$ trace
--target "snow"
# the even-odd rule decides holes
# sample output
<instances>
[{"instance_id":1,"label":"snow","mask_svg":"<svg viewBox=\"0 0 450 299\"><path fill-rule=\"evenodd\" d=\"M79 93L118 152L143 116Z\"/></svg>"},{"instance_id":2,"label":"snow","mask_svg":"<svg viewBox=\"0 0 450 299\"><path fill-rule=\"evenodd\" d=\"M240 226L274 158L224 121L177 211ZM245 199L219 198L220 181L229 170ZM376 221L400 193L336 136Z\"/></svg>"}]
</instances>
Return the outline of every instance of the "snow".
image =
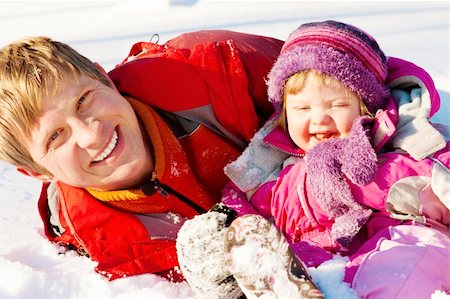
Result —
<instances>
[{"instance_id":1,"label":"snow","mask_svg":"<svg viewBox=\"0 0 450 299\"><path fill-rule=\"evenodd\" d=\"M324 292L325 298L336 298L357 299L357 294L352 290L348 284L342 283L344 276L345 264L347 259L339 256L335 256L332 260L327 261L323 263L317 268L309 268L309 271L313 280L317 283L318 287Z\"/></svg>"},{"instance_id":2,"label":"snow","mask_svg":"<svg viewBox=\"0 0 450 299\"><path fill-rule=\"evenodd\" d=\"M283 39L301 23L327 19L335 19L357 25L375 37L386 54L412 61L427 70L433 78L441 96L442 108L433 119L437 122L450 124L449 5L449 1L381 1L367 2L243 1L206 1L186 0L144 1L123 0L119 1L0 1L0 47L23 36L46 35L69 44L88 57L110 70L125 57L134 42L150 39L154 33L159 34L161 43L183 32L205 29L227 29L277 37ZM196 298L186 283L172 284L152 274L123 278L110 282L93 271L95 263L72 252L62 254L61 248L48 242L43 235L43 228L36 207L39 194L39 183L18 173L11 167L0 162L0 298ZM316 269L311 269L312 276L324 290L327 298L354 298L350 288L341 282L343 274L342 261L336 259ZM435 292L433 299L450 298L445 293Z\"/></svg>"}]
</instances>

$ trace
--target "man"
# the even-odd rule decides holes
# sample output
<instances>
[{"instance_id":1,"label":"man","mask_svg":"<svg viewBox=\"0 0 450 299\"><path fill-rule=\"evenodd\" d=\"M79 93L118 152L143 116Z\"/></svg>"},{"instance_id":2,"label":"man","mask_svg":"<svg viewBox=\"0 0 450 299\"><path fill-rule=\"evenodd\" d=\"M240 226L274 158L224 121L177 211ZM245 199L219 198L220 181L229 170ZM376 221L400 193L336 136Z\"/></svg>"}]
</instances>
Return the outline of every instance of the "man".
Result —
<instances>
[{"instance_id":1,"label":"man","mask_svg":"<svg viewBox=\"0 0 450 299\"><path fill-rule=\"evenodd\" d=\"M255 132L273 110L266 98L265 77L279 52L282 42L271 38L226 31L203 31L181 35L163 45L142 42L134 45L127 59L107 75L103 69L64 44L42 37L21 40L2 49L0 55L0 159L15 165L21 173L34 177L44 182L39 202L39 208L48 238L88 256L98 262L97 271L111 279L142 273L156 273L176 281L180 280L175 244L178 230L185 220L205 211L220 200L220 191L227 181L222 168L238 156Z\"/></svg>"}]
</instances>

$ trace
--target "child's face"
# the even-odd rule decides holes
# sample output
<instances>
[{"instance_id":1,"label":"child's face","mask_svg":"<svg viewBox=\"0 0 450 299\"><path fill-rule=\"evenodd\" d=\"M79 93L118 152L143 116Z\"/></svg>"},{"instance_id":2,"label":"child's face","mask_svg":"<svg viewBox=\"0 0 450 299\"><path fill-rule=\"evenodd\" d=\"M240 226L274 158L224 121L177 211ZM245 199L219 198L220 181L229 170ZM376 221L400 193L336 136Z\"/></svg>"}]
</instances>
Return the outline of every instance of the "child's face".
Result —
<instances>
[{"instance_id":1,"label":"child's face","mask_svg":"<svg viewBox=\"0 0 450 299\"><path fill-rule=\"evenodd\" d=\"M332 138L343 138L349 134L353 122L360 114L359 98L343 86L339 85L333 86L315 84L311 82L311 78L308 77L302 90L296 94L288 94L286 97L286 113L288 129L289 134L296 145L307 152L314 146L322 141Z\"/></svg>"},{"instance_id":2,"label":"child's face","mask_svg":"<svg viewBox=\"0 0 450 299\"><path fill-rule=\"evenodd\" d=\"M127 100L114 89L106 86L98 81L83 75L78 78L66 77L61 87L61 91L54 96L43 100L41 113L37 120L37 126L32 132L31 137L27 145L33 159L51 173L50 179L56 179L73 186L103 190L110 190L123 189L139 183L153 168L152 157L144 142L136 115Z\"/></svg>"}]
</instances>

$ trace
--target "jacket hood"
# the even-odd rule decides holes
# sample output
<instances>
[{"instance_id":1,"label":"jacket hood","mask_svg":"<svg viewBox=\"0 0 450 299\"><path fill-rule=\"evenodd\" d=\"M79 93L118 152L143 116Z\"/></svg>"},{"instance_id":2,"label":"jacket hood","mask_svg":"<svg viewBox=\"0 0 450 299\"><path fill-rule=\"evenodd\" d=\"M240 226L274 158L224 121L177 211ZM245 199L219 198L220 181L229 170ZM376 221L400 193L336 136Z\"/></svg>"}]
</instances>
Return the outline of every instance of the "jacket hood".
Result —
<instances>
[{"instance_id":1,"label":"jacket hood","mask_svg":"<svg viewBox=\"0 0 450 299\"><path fill-rule=\"evenodd\" d=\"M427 117L430 118L440 109L440 97L438 92L430 75L422 68L410 62L394 57L388 57L388 71L387 83L390 89L401 89L408 90L406 89L416 88L420 89L421 102L420 107L429 110Z\"/></svg>"},{"instance_id":2,"label":"jacket hood","mask_svg":"<svg viewBox=\"0 0 450 299\"><path fill-rule=\"evenodd\" d=\"M389 73L387 81L396 104L398 108L398 121L396 125L396 131L389 142L393 148L405 151L415 159L420 160L425 158L440 150L446 146L445 138L441 134L430 122L430 118L439 110L440 104L440 98L432 79L426 71L412 63L391 56L388 60Z\"/></svg>"}]
</instances>

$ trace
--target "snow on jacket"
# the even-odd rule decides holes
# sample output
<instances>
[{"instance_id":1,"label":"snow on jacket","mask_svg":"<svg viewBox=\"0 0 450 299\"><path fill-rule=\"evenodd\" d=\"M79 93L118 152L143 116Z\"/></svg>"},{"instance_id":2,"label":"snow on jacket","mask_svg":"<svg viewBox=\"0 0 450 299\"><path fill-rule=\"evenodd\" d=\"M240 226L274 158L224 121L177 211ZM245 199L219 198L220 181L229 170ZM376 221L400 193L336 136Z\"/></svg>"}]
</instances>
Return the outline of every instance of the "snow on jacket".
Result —
<instances>
[{"instance_id":1,"label":"snow on jacket","mask_svg":"<svg viewBox=\"0 0 450 299\"><path fill-rule=\"evenodd\" d=\"M143 122L155 147L155 171L147 184L136 190L122 190L103 193L73 187L60 182L44 184L39 201L39 210L45 226L46 235L50 240L72 248L98 262L96 270L110 279L144 273L156 273L175 280L183 279L176 269L178 264L175 247L176 234L183 221L207 210L220 199L220 191L227 179L222 170L224 165L235 159L254 133L274 110L267 101L264 79L280 50L283 42L270 38L227 31L216 30L184 34L162 45L142 42L133 46L128 57L109 74L119 91L126 96Z\"/></svg>"},{"instance_id":2,"label":"snow on jacket","mask_svg":"<svg viewBox=\"0 0 450 299\"><path fill-rule=\"evenodd\" d=\"M429 75L422 69L411 63L392 57L388 60L389 76L387 80L393 96L386 110L378 112L372 131L372 140L378 156L378 170L373 181L362 187L347 180L354 199L375 211L346 249L332 239L331 230L334 219L325 213L307 186L305 153L294 145L287 134L282 132L271 120L258 132L240 158L226 167L225 172L234 181L225 188L222 201L242 214L257 212L267 217L273 217L276 226L285 234L296 254L309 266L315 266L332 257L330 253L338 253L350 257L345 280L351 283L361 298L417 298L430 295L433 290L450 291L450 271L448 267L434 272L434 280L420 284L419 280L424 278L416 273L421 270L412 265L419 265L436 260L448 261L450 257L448 250L450 231L450 189L448 185L450 178L450 159L449 128L442 125L431 125L428 120L439 108L439 96ZM366 269L367 265L377 267L367 259L369 255L381 251L385 240L393 243L392 247L410 246L417 256L397 256L396 269L384 252L376 257L385 257L376 261L393 271L400 269L396 275L412 278L388 286L375 281L367 274L356 273L377 273ZM429 244L429 249L423 252L415 248L416 243L420 248ZM433 227L428 231L423 232L420 227ZM403 289L410 285L409 293Z\"/></svg>"}]
</instances>

